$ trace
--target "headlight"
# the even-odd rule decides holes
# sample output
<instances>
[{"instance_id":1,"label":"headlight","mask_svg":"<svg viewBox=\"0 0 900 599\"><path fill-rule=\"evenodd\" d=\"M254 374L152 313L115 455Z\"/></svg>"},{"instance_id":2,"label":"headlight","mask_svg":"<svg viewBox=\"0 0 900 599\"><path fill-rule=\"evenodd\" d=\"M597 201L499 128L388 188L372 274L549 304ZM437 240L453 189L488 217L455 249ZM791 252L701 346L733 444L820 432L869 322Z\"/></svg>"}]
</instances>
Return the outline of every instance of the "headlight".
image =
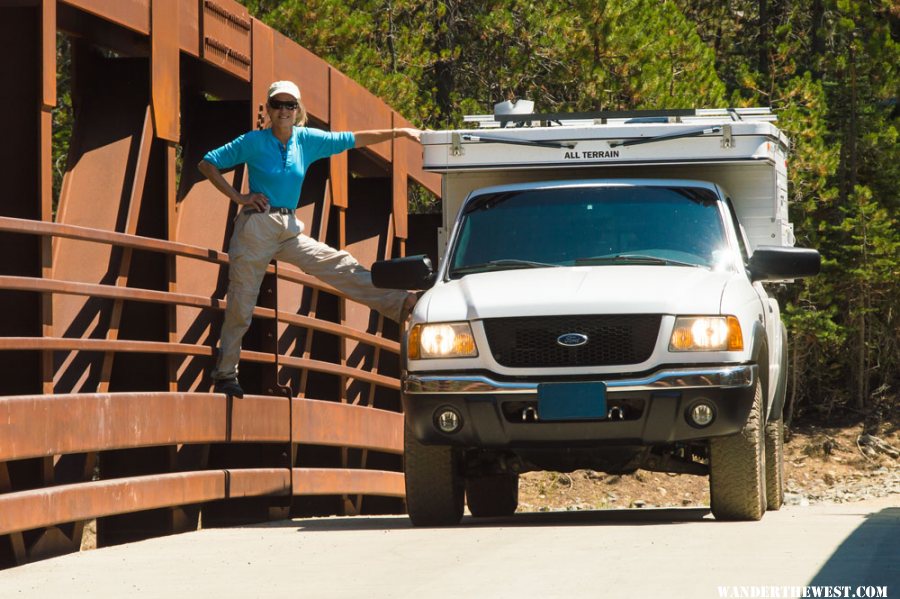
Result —
<instances>
[{"instance_id":1,"label":"headlight","mask_svg":"<svg viewBox=\"0 0 900 599\"><path fill-rule=\"evenodd\" d=\"M461 357L474 357L478 355L473 335L469 323L455 323L419 324L414 326L410 333L408 343L408 359L450 358Z\"/></svg>"},{"instance_id":2,"label":"headlight","mask_svg":"<svg viewBox=\"0 0 900 599\"><path fill-rule=\"evenodd\" d=\"M738 351L743 349L743 342L740 324L735 316L702 316L700 317L677 317L669 346L669 351Z\"/></svg>"}]
</instances>

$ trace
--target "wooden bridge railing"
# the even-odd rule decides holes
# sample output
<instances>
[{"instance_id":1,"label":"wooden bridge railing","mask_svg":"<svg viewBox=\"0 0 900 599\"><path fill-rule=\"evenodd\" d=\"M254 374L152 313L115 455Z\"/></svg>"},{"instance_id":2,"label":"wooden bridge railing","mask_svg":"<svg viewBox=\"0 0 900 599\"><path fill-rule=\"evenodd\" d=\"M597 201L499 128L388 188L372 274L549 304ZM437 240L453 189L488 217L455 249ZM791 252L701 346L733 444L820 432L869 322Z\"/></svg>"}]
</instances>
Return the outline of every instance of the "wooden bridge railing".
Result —
<instances>
[{"instance_id":1,"label":"wooden bridge railing","mask_svg":"<svg viewBox=\"0 0 900 599\"><path fill-rule=\"evenodd\" d=\"M360 511L361 496L404 497L402 471L395 469L346 468L346 451L353 450L399 456L402 452L402 414L370 406L308 398L249 395L236 401L219 394L170 391L0 396L0 550L5 566L81 547L85 521L99 519L100 527L111 516L201 505L238 499L304 496L342 496L348 502L335 511ZM146 289L28 277L0 275L0 289L50 294L74 294L106 299L194 307L219 312L227 305L223 299ZM59 224L0 217L1 232L61 237L185 257L226 266L227 254L185 244ZM0 337L0 352L129 352L167 355L175 361L184 356L212 357L214 348L208 345L131 340L51 337ZM335 375L395 391L400 387L396 378L341 364L255 351L244 351L242 361ZM398 342L340 324L279 310L256 307L253 318L281 322L356 341L396 356ZM153 474L123 475L121 465L108 474L103 467L103 455L141 448L165 449L166 456L153 465ZM283 465L252 467L209 459L217 444L245 444L244 460L256 450L260 464L272 461L258 445L281 447ZM112 520L108 542L197 527L200 510L196 519L170 517L168 527L153 523L143 528L139 518L120 527ZM339 448L345 455L343 467L303 466L296 453L304 446ZM290 514L283 506L261 512L258 505L219 510L219 521L227 522ZM268 270L277 277L339 296L339 291L290 267L274 264ZM177 456L187 445L203 449L188 471ZM30 469L41 471L37 478L22 473Z\"/></svg>"},{"instance_id":2,"label":"wooden bridge railing","mask_svg":"<svg viewBox=\"0 0 900 599\"><path fill-rule=\"evenodd\" d=\"M28 0L0 3L0 111L2 192L0 196L0 568L77 549L88 542L104 545L215 525L300 515L397 513L403 510L398 326L292 267L273 263L264 279L242 355L240 379L248 397L233 400L211 393L209 380L225 301L228 241L235 209L194 167L206 152L255 127L265 127L264 95L272 80L290 79L299 84L312 126L337 131L411 126L403 116L335 68L255 18L236 0ZM421 147L409 139L396 139L315 162L307 173L296 211L309 236L350 252L365 265L435 243L430 232L419 242L406 214L410 182L439 196L440 179L422 170ZM237 189L248 190L247 174L240 167L224 175Z\"/></svg>"}]
</instances>

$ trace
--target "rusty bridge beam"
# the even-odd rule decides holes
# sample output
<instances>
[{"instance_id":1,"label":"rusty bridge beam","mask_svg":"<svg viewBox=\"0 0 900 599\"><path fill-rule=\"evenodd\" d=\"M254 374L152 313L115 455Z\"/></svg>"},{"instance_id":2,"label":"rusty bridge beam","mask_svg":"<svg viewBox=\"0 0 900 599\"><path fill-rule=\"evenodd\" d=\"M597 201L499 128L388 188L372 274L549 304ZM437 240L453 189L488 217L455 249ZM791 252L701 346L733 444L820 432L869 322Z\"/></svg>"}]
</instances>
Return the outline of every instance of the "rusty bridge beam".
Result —
<instances>
[{"instance_id":1,"label":"rusty bridge beam","mask_svg":"<svg viewBox=\"0 0 900 599\"><path fill-rule=\"evenodd\" d=\"M387 471L334 468L294 468L293 495L371 495L401 498L405 496L404 478L402 473Z\"/></svg>"},{"instance_id":2,"label":"rusty bridge beam","mask_svg":"<svg viewBox=\"0 0 900 599\"><path fill-rule=\"evenodd\" d=\"M0 275L0 288L13 290L34 291L45 293L61 293L111 299L153 302L176 306L188 306L220 310L224 310L228 301L202 296L135 288L130 288L75 282ZM399 354L399 343L346 326L297 314L279 314L278 318L287 323L336 335L349 338ZM273 319L277 317L273 309L255 307L253 313L254 317Z\"/></svg>"},{"instance_id":3,"label":"rusty bridge beam","mask_svg":"<svg viewBox=\"0 0 900 599\"><path fill-rule=\"evenodd\" d=\"M203 503L217 500L256 496L287 495L290 491L289 474L286 469L259 469L195 471L133 477L57 486L51 488L30 490L0 495L0 535L51 526L57 524L154 509Z\"/></svg>"},{"instance_id":4,"label":"rusty bridge beam","mask_svg":"<svg viewBox=\"0 0 900 599\"><path fill-rule=\"evenodd\" d=\"M281 443L293 438L293 442L309 445L364 448L394 454L402 453L402 415L389 411L313 399L294 398L292 419L285 398L249 395L239 401L228 402L222 394L192 393L140 392L135 393L33 395L0 398L0 462L68 454L166 445L216 443ZM38 434L21 424L38 421L42 423ZM289 421L294 431L289 433Z\"/></svg>"}]
</instances>

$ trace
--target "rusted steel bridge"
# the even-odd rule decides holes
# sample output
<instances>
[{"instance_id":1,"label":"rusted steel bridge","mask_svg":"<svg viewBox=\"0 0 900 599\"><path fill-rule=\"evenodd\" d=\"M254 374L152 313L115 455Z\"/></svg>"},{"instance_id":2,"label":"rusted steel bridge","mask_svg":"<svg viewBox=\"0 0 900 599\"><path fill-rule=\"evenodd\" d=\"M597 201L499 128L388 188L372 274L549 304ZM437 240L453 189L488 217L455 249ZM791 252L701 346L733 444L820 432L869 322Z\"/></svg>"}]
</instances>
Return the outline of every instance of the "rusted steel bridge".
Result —
<instances>
[{"instance_id":1,"label":"rusted steel bridge","mask_svg":"<svg viewBox=\"0 0 900 599\"><path fill-rule=\"evenodd\" d=\"M338 131L409 126L397 112L321 59L255 19L235 0L6 0L0 3L0 164L4 165L0 201L0 568L79 549L87 522L96 520L97 544L104 545L209 526L299 515L402 512L402 419L399 399L397 326L288 265L271 264L243 347L241 381L251 395L233 401L211 392L208 378L221 323L227 279L227 242L235 209L194 168L205 152L254 127L263 126L265 89L273 79L297 81L314 126ZM307 176L298 211L311 236L349 250L365 264L432 244L430 229L418 236L406 212L409 180L439 195L436 177L422 172L420 146L408 140L395 140L315 163ZM53 194L53 117L57 104L57 47L62 39L71 45L70 77L74 122L58 198ZM246 174L240 168L227 175L246 190Z\"/></svg>"}]
</instances>

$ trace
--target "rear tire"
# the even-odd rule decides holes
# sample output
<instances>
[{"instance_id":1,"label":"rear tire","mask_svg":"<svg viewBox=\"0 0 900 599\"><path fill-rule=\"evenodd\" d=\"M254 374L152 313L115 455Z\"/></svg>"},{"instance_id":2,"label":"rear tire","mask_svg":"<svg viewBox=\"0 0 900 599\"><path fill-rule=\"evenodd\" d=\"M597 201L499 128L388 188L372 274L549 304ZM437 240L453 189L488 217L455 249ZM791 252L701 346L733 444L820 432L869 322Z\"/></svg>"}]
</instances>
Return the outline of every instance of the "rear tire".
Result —
<instances>
[{"instance_id":1,"label":"rear tire","mask_svg":"<svg viewBox=\"0 0 900 599\"><path fill-rule=\"evenodd\" d=\"M784 451L783 447L784 441L784 422L780 414L778 420L767 422L765 428L765 453L767 510L776 511L782 507L784 500L784 482L783 467Z\"/></svg>"},{"instance_id":2,"label":"rear tire","mask_svg":"<svg viewBox=\"0 0 900 599\"><path fill-rule=\"evenodd\" d=\"M717 520L759 520L766 510L766 477L762 385L757 377L753 404L746 423L741 431L733 435L710 439L710 488L711 510Z\"/></svg>"},{"instance_id":3,"label":"rear tire","mask_svg":"<svg viewBox=\"0 0 900 599\"><path fill-rule=\"evenodd\" d=\"M473 517L500 517L512 515L516 511L518 504L518 487L519 479L518 475L498 474L497 475L479 476L466 479L466 490L467 504Z\"/></svg>"},{"instance_id":4,"label":"rear tire","mask_svg":"<svg viewBox=\"0 0 900 599\"><path fill-rule=\"evenodd\" d=\"M407 510L413 526L448 526L458 524L462 518L464 502L464 479L460 476L458 451L446 446L429 446L419 443L414 437L408 423L404 426L404 439L405 477Z\"/></svg>"}]
</instances>

